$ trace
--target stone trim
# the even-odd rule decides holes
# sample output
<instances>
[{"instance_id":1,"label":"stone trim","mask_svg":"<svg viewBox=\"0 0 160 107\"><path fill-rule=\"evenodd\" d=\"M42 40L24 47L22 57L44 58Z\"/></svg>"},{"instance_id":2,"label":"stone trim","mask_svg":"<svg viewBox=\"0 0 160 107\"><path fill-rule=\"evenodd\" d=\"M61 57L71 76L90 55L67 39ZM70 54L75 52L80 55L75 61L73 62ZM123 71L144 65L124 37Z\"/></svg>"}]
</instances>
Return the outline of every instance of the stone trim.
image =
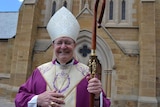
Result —
<instances>
[{"instance_id":1,"label":"stone trim","mask_svg":"<svg viewBox=\"0 0 160 107\"><path fill-rule=\"evenodd\" d=\"M142 4L144 2L155 2L155 0L141 0Z\"/></svg>"},{"instance_id":2,"label":"stone trim","mask_svg":"<svg viewBox=\"0 0 160 107\"><path fill-rule=\"evenodd\" d=\"M139 50L140 52L139 45L138 41L117 41L117 42L122 49L123 47L123 49L127 55L139 55Z\"/></svg>"},{"instance_id":3,"label":"stone trim","mask_svg":"<svg viewBox=\"0 0 160 107\"><path fill-rule=\"evenodd\" d=\"M138 98L138 102L147 103L157 103L158 102L156 97L147 97L141 96Z\"/></svg>"},{"instance_id":4,"label":"stone trim","mask_svg":"<svg viewBox=\"0 0 160 107\"><path fill-rule=\"evenodd\" d=\"M40 39L36 40L34 47L34 51L39 51L44 52L45 51L51 46L52 42L50 39Z\"/></svg>"},{"instance_id":5,"label":"stone trim","mask_svg":"<svg viewBox=\"0 0 160 107\"><path fill-rule=\"evenodd\" d=\"M115 96L111 99L116 100L124 100L129 101L127 100L132 101L137 101L141 103L158 103L157 99L159 98L155 97L146 97L142 96L130 95L117 95Z\"/></svg>"},{"instance_id":6,"label":"stone trim","mask_svg":"<svg viewBox=\"0 0 160 107\"><path fill-rule=\"evenodd\" d=\"M122 100L129 101L127 100L132 101L137 101L138 100L138 96L134 95L116 95L115 97L114 95L112 99L115 100Z\"/></svg>"},{"instance_id":7,"label":"stone trim","mask_svg":"<svg viewBox=\"0 0 160 107\"><path fill-rule=\"evenodd\" d=\"M10 74L6 73L0 73L0 80L3 79L9 79L10 78Z\"/></svg>"},{"instance_id":8,"label":"stone trim","mask_svg":"<svg viewBox=\"0 0 160 107\"><path fill-rule=\"evenodd\" d=\"M24 0L24 4L35 4L37 1L38 0Z\"/></svg>"},{"instance_id":9,"label":"stone trim","mask_svg":"<svg viewBox=\"0 0 160 107\"><path fill-rule=\"evenodd\" d=\"M14 86L7 84L0 83L0 88L12 91L13 92L18 92L19 88L19 86Z\"/></svg>"}]
</instances>

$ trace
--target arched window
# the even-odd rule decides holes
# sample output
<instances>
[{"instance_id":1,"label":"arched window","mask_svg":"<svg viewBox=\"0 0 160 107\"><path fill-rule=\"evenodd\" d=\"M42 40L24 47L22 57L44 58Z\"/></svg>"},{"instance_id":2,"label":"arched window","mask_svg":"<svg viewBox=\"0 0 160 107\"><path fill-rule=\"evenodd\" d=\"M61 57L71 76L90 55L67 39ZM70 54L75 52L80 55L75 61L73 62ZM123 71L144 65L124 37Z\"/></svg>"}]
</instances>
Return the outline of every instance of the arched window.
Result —
<instances>
[{"instance_id":1,"label":"arched window","mask_svg":"<svg viewBox=\"0 0 160 107\"><path fill-rule=\"evenodd\" d=\"M56 11L56 2L54 0L52 7L52 17Z\"/></svg>"},{"instance_id":2,"label":"arched window","mask_svg":"<svg viewBox=\"0 0 160 107\"><path fill-rule=\"evenodd\" d=\"M63 6L67 8L67 1L64 1L64 2Z\"/></svg>"},{"instance_id":3,"label":"arched window","mask_svg":"<svg viewBox=\"0 0 160 107\"><path fill-rule=\"evenodd\" d=\"M121 19L124 20L126 19L126 4L125 0L122 1L122 6L121 11L122 13L121 16L122 14Z\"/></svg>"},{"instance_id":4,"label":"arched window","mask_svg":"<svg viewBox=\"0 0 160 107\"><path fill-rule=\"evenodd\" d=\"M109 20L113 20L113 0L110 0L109 7Z\"/></svg>"},{"instance_id":5,"label":"arched window","mask_svg":"<svg viewBox=\"0 0 160 107\"><path fill-rule=\"evenodd\" d=\"M106 0L107 8L105 8L105 10L106 14L104 14L104 18L103 19L105 23L106 28L107 27L108 27L112 26L110 27L116 26L114 27L129 26L133 26L131 25L135 23L132 23L135 21L135 17L134 19L133 14L136 15L135 7L133 7L135 4L134 5L135 1L136 0Z\"/></svg>"}]
</instances>

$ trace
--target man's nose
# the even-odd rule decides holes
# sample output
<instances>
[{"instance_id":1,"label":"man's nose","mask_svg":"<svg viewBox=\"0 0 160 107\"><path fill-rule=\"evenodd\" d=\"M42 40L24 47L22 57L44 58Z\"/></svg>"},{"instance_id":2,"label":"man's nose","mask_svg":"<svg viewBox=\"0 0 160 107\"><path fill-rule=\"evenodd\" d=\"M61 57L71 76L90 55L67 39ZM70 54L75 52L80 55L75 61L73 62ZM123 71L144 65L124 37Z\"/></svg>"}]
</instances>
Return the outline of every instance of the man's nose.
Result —
<instances>
[{"instance_id":1,"label":"man's nose","mask_svg":"<svg viewBox=\"0 0 160 107\"><path fill-rule=\"evenodd\" d=\"M63 42L61 46L61 48L66 48L66 46L67 46L65 42Z\"/></svg>"}]
</instances>

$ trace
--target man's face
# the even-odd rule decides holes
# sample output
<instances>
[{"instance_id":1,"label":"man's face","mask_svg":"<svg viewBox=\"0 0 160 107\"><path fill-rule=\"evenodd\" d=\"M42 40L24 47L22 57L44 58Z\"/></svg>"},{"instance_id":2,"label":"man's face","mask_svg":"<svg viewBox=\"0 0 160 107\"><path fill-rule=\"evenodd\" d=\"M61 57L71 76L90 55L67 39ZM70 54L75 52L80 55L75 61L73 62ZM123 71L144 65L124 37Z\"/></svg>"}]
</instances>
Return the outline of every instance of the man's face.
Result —
<instances>
[{"instance_id":1,"label":"man's face","mask_svg":"<svg viewBox=\"0 0 160 107\"><path fill-rule=\"evenodd\" d=\"M73 58L73 55L76 44L74 43L76 42L72 41L74 40L68 37L62 37L57 39L56 39L53 44L54 50L56 57L59 62L64 64L65 63L66 63Z\"/></svg>"}]
</instances>

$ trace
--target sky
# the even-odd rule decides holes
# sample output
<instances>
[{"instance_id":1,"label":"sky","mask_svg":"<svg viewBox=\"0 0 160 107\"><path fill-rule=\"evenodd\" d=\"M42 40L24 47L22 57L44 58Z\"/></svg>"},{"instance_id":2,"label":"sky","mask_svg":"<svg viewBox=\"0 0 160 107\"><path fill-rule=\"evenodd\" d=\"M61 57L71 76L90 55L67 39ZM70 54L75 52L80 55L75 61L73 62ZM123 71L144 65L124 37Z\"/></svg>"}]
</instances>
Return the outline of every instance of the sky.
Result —
<instances>
[{"instance_id":1,"label":"sky","mask_svg":"<svg viewBox=\"0 0 160 107\"><path fill-rule=\"evenodd\" d=\"M13 11L19 11L19 9L23 1L24 0L1 0L0 3L0 12Z\"/></svg>"}]
</instances>

